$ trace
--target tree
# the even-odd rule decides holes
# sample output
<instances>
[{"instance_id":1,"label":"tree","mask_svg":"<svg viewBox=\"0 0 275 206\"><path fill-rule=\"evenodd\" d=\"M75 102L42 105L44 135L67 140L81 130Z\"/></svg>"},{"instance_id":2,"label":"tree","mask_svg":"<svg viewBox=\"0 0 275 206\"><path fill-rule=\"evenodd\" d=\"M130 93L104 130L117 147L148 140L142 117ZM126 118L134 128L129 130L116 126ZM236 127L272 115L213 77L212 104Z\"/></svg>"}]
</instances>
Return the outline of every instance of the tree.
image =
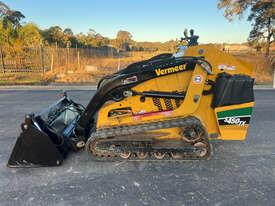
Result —
<instances>
[{"instance_id":1,"label":"tree","mask_svg":"<svg viewBox=\"0 0 275 206\"><path fill-rule=\"evenodd\" d=\"M65 35L64 34L62 29L58 26L53 26L43 32L42 33L45 40L48 41L49 44L53 44L57 43L58 45L62 47L66 47L68 42L68 37Z\"/></svg>"},{"instance_id":2,"label":"tree","mask_svg":"<svg viewBox=\"0 0 275 206\"><path fill-rule=\"evenodd\" d=\"M248 9L250 9L250 13L248 17L248 21L251 21L253 27L249 34L248 41L253 42L254 45L256 41L257 42L266 41L266 55L269 55L269 52L271 44L275 39L275 2L272 0L219 0L218 8L224 9L224 15L229 21L233 20L235 16L242 18L244 12Z\"/></svg>"},{"instance_id":3,"label":"tree","mask_svg":"<svg viewBox=\"0 0 275 206\"><path fill-rule=\"evenodd\" d=\"M65 28L67 29L64 29L63 33L68 36L73 36L74 35L72 30L69 28Z\"/></svg>"},{"instance_id":4,"label":"tree","mask_svg":"<svg viewBox=\"0 0 275 206\"><path fill-rule=\"evenodd\" d=\"M88 32L88 37L92 38L96 38L94 37L98 34L95 29L90 28Z\"/></svg>"},{"instance_id":5,"label":"tree","mask_svg":"<svg viewBox=\"0 0 275 206\"><path fill-rule=\"evenodd\" d=\"M100 47L108 44L109 40L108 39L104 37L94 29L90 28L87 34L88 45L91 46Z\"/></svg>"},{"instance_id":6,"label":"tree","mask_svg":"<svg viewBox=\"0 0 275 206\"><path fill-rule=\"evenodd\" d=\"M130 32L121 30L119 31L118 32L116 38L118 40L122 40L124 42L130 42L132 38L132 36Z\"/></svg>"},{"instance_id":7,"label":"tree","mask_svg":"<svg viewBox=\"0 0 275 206\"><path fill-rule=\"evenodd\" d=\"M132 34L130 32L121 30L119 31L118 32L116 37L116 41L115 43L117 48L125 51L129 51L130 49L130 44L133 40L132 39Z\"/></svg>"},{"instance_id":8,"label":"tree","mask_svg":"<svg viewBox=\"0 0 275 206\"><path fill-rule=\"evenodd\" d=\"M2 25L4 29L7 29L9 22L15 28L19 27L21 19L25 18L25 17L20 11L12 10L5 4L1 1L0 2L0 16L2 20Z\"/></svg>"},{"instance_id":9,"label":"tree","mask_svg":"<svg viewBox=\"0 0 275 206\"><path fill-rule=\"evenodd\" d=\"M88 41L87 36L86 36L82 33L80 33L76 35L77 41L78 42L78 46L82 48L87 46L88 45Z\"/></svg>"},{"instance_id":10,"label":"tree","mask_svg":"<svg viewBox=\"0 0 275 206\"><path fill-rule=\"evenodd\" d=\"M87 34L87 45L90 46L95 46L93 47L99 46L101 45L100 40L101 40L100 37L103 37L97 32L95 31L97 30L95 30L91 28L90 28Z\"/></svg>"},{"instance_id":11,"label":"tree","mask_svg":"<svg viewBox=\"0 0 275 206\"><path fill-rule=\"evenodd\" d=\"M17 37L18 29L21 25L20 24L21 18L22 20L25 16L19 11L16 11L11 9L5 4L1 1L0 2L0 20L1 24L0 33L0 46L2 47L6 47L6 51L7 49L8 51L7 46L14 45L14 44L16 41Z\"/></svg>"},{"instance_id":12,"label":"tree","mask_svg":"<svg viewBox=\"0 0 275 206\"><path fill-rule=\"evenodd\" d=\"M73 48L78 47L78 43L77 38L74 34L72 30L69 28L65 28L63 32L65 36L67 39L67 46L73 47L75 47Z\"/></svg>"},{"instance_id":13,"label":"tree","mask_svg":"<svg viewBox=\"0 0 275 206\"><path fill-rule=\"evenodd\" d=\"M41 41L41 35L40 35L38 27L34 24L33 23L29 23L19 28L18 33L18 38L22 44L23 47L31 47L35 45L39 45Z\"/></svg>"},{"instance_id":14,"label":"tree","mask_svg":"<svg viewBox=\"0 0 275 206\"><path fill-rule=\"evenodd\" d=\"M249 35L248 41L254 41L258 42L262 40L266 40L266 54L268 57L271 44L275 41L275 2L273 3L266 2L262 1L261 1L257 3L251 8L251 13L248 18L249 21L253 21L254 22L253 27Z\"/></svg>"},{"instance_id":15,"label":"tree","mask_svg":"<svg viewBox=\"0 0 275 206\"><path fill-rule=\"evenodd\" d=\"M7 44L8 43L7 39L8 41L8 37L9 33L8 30L3 28L3 22L4 21L0 20L0 45L1 47Z\"/></svg>"}]
</instances>

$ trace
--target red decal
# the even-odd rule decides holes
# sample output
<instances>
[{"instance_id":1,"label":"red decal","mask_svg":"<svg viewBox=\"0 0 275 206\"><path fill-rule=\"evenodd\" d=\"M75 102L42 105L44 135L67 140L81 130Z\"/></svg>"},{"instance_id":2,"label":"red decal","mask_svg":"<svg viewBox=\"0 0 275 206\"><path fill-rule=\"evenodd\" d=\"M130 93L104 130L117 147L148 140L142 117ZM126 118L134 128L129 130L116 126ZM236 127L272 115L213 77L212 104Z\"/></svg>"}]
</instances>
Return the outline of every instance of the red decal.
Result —
<instances>
[{"instance_id":1,"label":"red decal","mask_svg":"<svg viewBox=\"0 0 275 206\"><path fill-rule=\"evenodd\" d=\"M138 114L134 114L133 117L134 120L139 120L141 118L151 116L157 115L170 116L172 115L172 110L167 110L163 111L159 112L160 111L154 112L156 111L146 113Z\"/></svg>"}]
</instances>

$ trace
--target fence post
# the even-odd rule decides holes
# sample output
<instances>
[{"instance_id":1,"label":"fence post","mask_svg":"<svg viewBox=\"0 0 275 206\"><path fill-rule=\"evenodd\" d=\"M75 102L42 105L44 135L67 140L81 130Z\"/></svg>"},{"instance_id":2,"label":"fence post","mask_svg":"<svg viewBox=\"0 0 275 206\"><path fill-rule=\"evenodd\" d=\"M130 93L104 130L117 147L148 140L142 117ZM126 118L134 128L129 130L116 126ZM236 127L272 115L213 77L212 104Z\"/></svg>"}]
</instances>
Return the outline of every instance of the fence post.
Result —
<instances>
[{"instance_id":1,"label":"fence post","mask_svg":"<svg viewBox=\"0 0 275 206\"><path fill-rule=\"evenodd\" d=\"M81 52L77 51L77 59L78 69L80 69L80 53Z\"/></svg>"},{"instance_id":2,"label":"fence post","mask_svg":"<svg viewBox=\"0 0 275 206\"><path fill-rule=\"evenodd\" d=\"M275 69L274 67L273 78L273 88L275 88Z\"/></svg>"},{"instance_id":3,"label":"fence post","mask_svg":"<svg viewBox=\"0 0 275 206\"><path fill-rule=\"evenodd\" d=\"M45 73L45 68L44 61L43 48L41 43L40 48L40 56L41 66L43 70L43 73Z\"/></svg>"},{"instance_id":4,"label":"fence post","mask_svg":"<svg viewBox=\"0 0 275 206\"><path fill-rule=\"evenodd\" d=\"M50 68L52 72L53 70L54 58L53 51L51 54L51 68Z\"/></svg>"},{"instance_id":5,"label":"fence post","mask_svg":"<svg viewBox=\"0 0 275 206\"><path fill-rule=\"evenodd\" d=\"M120 62L121 64L120 59L121 61L120 57L120 53L119 55L118 59L119 58L117 67L117 71L121 70L120 69Z\"/></svg>"},{"instance_id":6,"label":"fence post","mask_svg":"<svg viewBox=\"0 0 275 206\"><path fill-rule=\"evenodd\" d=\"M2 45L0 48L0 51L1 63L3 75L5 73L5 69L4 60L2 48Z\"/></svg>"},{"instance_id":7,"label":"fence post","mask_svg":"<svg viewBox=\"0 0 275 206\"><path fill-rule=\"evenodd\" d=\"M66 63L68 69L69 59L69 48L67 44L66 53Z\"/></svg>"},{"instance_id":8,"label":"fence post","mask_svg":"<svg viewBox=\"0 0 275 206\"><path fill-rule=\"evenodd\" d=\"M56 41L55 43L55 48L56 62L56 66L60 66L60 59L58 45Z\"/></svg>"}]
</instances>

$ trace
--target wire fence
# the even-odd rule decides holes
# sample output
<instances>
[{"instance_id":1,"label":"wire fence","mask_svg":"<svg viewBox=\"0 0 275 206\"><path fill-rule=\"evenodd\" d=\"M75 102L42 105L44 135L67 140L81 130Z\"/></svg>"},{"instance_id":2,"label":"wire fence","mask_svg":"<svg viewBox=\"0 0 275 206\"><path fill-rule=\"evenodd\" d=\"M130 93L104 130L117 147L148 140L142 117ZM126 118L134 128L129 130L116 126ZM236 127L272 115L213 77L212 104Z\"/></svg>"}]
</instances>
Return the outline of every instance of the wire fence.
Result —
<instances>
[{"instance_id":1,"label":"wire fence","mask_svg":"<svg viewBox=\"0 0 275 206\"><path fill-rule=\"evenodd\" d=\"M107 47L91 48L79 48L81 49L73 48L69 48L47 47L41 47L25 48L20 52L15 55L7 55L1 48L0 53L0 72L4 74L7 73L42 73L53 69L53 67L57 67L66 65L70 64L74 64L81 65L81 62L88 58L90 59L99 58L117 57L119 55L115 48L105 46Z\"/></svg>"},{"instance_id":2,"label":"wire fence","mask_svg":"<svg viewBox=\"0 0 275 206\"><path fill-rule=\"evenodd\" d=\"M94 59L107 58L120 58L138 55L141 55L139 51L137 55L136 52L118 52L115 48L106 46L102 47L82 48L64 48L54 47L46 46L48 47L36 46L38 47L25 48L13 55L5 53L1 47L0 50L0 74L32 73L44 73L48 71L51 71L55 68L73 65L78 68L82 68L86 65L93 65ZM235 50L223 49L223 51L233 54L246 55L248 51L243 52ZM162 51L158 51L153 54L151 51L152 56L160 53ZM250 51L250 53L256 55L256 53ZM273 63L274 61L274 55L270 55L273 57Z\"/></svg>"}]
</instances>

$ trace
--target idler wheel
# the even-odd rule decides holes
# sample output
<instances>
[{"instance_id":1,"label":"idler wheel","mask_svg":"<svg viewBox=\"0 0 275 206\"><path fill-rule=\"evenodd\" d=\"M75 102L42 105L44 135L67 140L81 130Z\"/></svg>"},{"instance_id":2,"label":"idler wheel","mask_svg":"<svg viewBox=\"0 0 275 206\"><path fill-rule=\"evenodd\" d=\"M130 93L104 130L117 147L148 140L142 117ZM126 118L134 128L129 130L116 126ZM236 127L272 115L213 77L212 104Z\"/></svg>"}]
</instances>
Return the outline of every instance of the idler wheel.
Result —
<instances>
[{"instance_id":1,"label":"idler wheel","mask_svg":"<svg viewBox=\"0 0 275 206\"><path fill-rule=\"evenodd\" d=\"M119 156L124 159L128 159L131 155L131 152L122 152L124 153L120 153Z\"/></svg>"},{"instance_id":2,"label":"idler wheel","mask_svg":"<svg viewBox=\"0 0 275 206\"><path fill-rule=\"evenodd\" d=\"M139 159L146 159L148 157L148 153L146 152L137 152L136 154Z\"/></svg>"},{"instance_id":3,"label":"idler wheel","mask_svg":"<svg viewBox=\"0 0 275 206\"><path fill-rule=\"evenodd\" d=\"M164 159L165 155L165 153L161 152L154 152L153 155L156 159L160 160Z\"/></svg>"}]
</instances>

